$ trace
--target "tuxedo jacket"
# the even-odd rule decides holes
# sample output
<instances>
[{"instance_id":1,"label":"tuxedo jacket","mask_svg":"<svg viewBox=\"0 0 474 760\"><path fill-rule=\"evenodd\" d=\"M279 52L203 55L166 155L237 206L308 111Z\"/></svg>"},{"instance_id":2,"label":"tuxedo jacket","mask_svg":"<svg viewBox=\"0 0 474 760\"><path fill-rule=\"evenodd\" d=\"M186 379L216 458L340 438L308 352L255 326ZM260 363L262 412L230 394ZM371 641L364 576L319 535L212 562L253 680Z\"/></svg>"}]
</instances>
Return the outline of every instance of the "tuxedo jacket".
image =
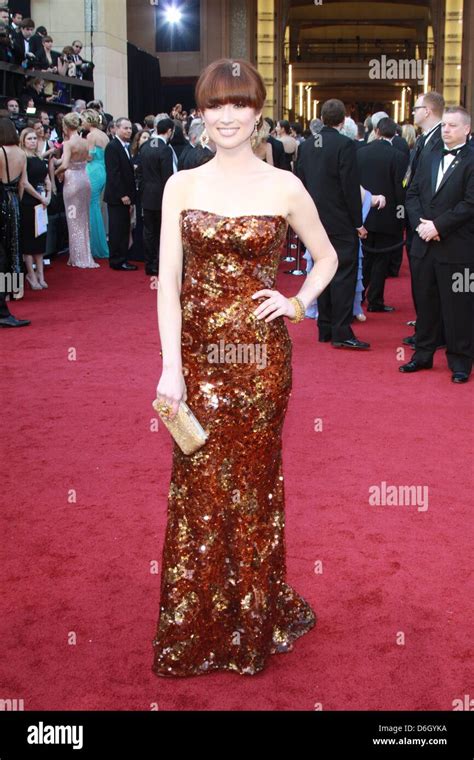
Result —
<instances>
[{"instance_id":1,"label":"tuxedo jacket","mask_svg":"<svg viewBox=\"0 0 474 760\"><path fill-rule=\"evenodd\" d=\"M324 126L316 137L307 138L299 147L296 168L296 172L314 201L323 225L328 235L343 237L356 235L355 229L362 226L362 209L359 174L354 141L342 135L334 128Z\"/></svg>"},{"instance_id":2,"label":"tuxedo jacket","mask_svg":"<svg viewBox=\"0 0 474 760\"><path fill-rule=\"evenodd\" d=\"M372 142L362 149L356 152L361 185L373 194L383 194L386 198L386 207L380 210L372 208L369 213L364 224L365 228L369 231L401 236L404 225L404 213L405 191L403 187L403 181L408 163L408 157L387 141L380 139Z\"/></svg>"},{"instance_id":3,"label":"tuxedo jacket","mask_svg":"<svg viewBox=\"0 0 474 760\"><path fill-rule=\"evenodd\" d=\"M433 132L427 144L419 151L417 147L422 136L418 137L414 153L410 161L411 175L408 184L408 188L413 180L419 162L422 155L441 149L443 147L443 143L441 133L441 124L439 124Z\"/></svg>"},{"instance_id":4,"label":"tuxedo jacket","mask_svg":"<svg viewBox=\"0 0 474 760\"><path fill-rule=\"evenodd\" d=\"M187 153L183 161L182 168L186 170L192 169L202 165L213 159L215 155L208 147L203 147L198 143L191 151Z\"/></svg>"},{"instance_id":5,"label":"tuxedo jacket","mask_svg":"<svg viewBox=\"0 0 474 760\"><path fill-rule=\"evenodd\" d=\"M272 135L268 135L267 140L271 145L273 161L274 167L278 168L283 169L285 164L285 152L284 147L282 141L277 139Z\"/></svg>"},{"instance_id":6,"label":"tuxedo jacket","mask_svg":"<svg viewBox=\"0 0 474 760\"><path fill-rule=\"evenodd\" d=\"M38 58L44 50L43 44L43 40L42 36L36 33L29 39L30 47L30 51ZM53 51L50 52L53 54Z\"/></svg>"},{"instance_id":7,"label":"tuxedo jacket","mask_svg":"<svg viewBox=\"0 0 474 760\"><path fill-rule=\"evenodd\" d=\"M136 200L136 184L133 164L126 151L118 139L114 138L107 146L105 150L106 182L104 196L105 203L112 205L122 205L121 197L128 196L133 204Z\"/></svg>"},{"instance_id":8,"label":"tuxedo jacket","mask_svg":"<svg viewBox=\"0 0 474 760\"><path fill-rule=\"evenodd\" d=\"M183 170L186 166L186 161L188 156L194 149L192 145L188 142L184 147L178 159L178 171Z\"/></svg>"},{"instance_id":9,"label":"tuxedo jacket","mask_svg":"<svg viewBox=\"0 0 474 760\"><path fill-rule=\"evenodd\" d=\"M410 154L410 150L409 146L407 142L404 138L397 134L393 138L392 144L394 148L406 155L408 161Z\"/></svg>"},{"instance_id":10,"label":"tuxedo jacket","mask_svg":"<svg viewBox=\"0 0 474 760\"><path fill-rule=\"evenodd\" d=\"M442 158L442 150L423 152L414 178L407 192L406 206L411 226L415 230L422 218L433 221L440 237L440 242L433 241L425 242L415 232L410 252L414 258L423 258L426 254L433 255L440 262L474 265L474 152L467 143L454 159L445 174L437 191L436 187L438 172Z\"/></svg>"},{"instance_id":11,"label":"tuxedo jacket","mask_svg":"<svg viewBox=\"0 0 474 760\"><path fill-rule=\"evenodd\" d=\"M26 55L25 40L23 36L20 31L20 33L14 34L12 39L13 59L13 62L20 66L25 59ZM30 41L29 52L34 53L34 51L31 46L31 39Z\"/></svg>"},{"instance_id":12,"label":"tuxedo jacket","mask_svg":"<svg viewBox=\"0 0 474 760\"><path fill-rule=\"evenodd\" d=\"M46 57L44 46L36 54L35 68L43 70L47 70L50 66L50 64ZM52 62L52 66L57 66L60 54L57 52L52 50L51 53Z\"/></svg>"},{"instance_id":13,"label":"tuxedo jacket","mask_svg":"<svg viewBox=\"0 0 474 760\"><path fill-rule=\"evenodd\" d=\"M140 150L140 161L138 165L137 174L142 196L142 207L146 210L161 210L164 188L168 179L173 175L173 155L170 146L161 139L157 138L154 138L143 144Z\"/></svg>"}]
</instances>

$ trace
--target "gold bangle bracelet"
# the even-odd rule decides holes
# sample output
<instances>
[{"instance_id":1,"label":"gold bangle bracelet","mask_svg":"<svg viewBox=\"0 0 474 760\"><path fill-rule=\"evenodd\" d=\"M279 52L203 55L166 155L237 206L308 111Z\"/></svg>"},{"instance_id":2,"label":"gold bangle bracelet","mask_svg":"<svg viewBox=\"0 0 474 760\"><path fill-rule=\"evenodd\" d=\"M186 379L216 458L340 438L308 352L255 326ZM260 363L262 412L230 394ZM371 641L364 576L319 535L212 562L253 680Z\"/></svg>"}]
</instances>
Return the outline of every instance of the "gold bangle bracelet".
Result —
<instances>
[{"instance_id":1,"label":"gold bangle bracelet","mask_svg":"<svg viewBox=\"0 0 474 760\"><path fill-rule=\"evenodd\" d=\"M294 318L289 318L291 323L298 323L304 320L305 316L306 307L302 301L299 297L295 296L288 299L294 306L296 314Z\"/></svg>"}]
</instances>

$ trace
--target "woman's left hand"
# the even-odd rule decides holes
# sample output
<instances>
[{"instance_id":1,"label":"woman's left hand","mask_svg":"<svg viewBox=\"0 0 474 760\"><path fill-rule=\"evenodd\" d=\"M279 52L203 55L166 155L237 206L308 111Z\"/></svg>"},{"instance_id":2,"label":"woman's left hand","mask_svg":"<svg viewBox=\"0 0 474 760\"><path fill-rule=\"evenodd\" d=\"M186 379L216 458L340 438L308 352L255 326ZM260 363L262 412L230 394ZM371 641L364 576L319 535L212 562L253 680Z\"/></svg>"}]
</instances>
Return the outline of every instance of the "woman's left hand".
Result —
<instances>
[{"instance_id":1,"label":"woman's left hand","mask_svg":"<svg viewBox=\"0 0 474 760\"><path fill-rule=\"evenodd\" d=\"M253 312L259 320L265 318L266 323L280 316L286 316L292 319L296 316L295 308L291 302L283 294L275 290L265 289L255 292L251 298L256 299L260 297L266 297L266 300L259 304Z\"/></svg>"}]
</instances>

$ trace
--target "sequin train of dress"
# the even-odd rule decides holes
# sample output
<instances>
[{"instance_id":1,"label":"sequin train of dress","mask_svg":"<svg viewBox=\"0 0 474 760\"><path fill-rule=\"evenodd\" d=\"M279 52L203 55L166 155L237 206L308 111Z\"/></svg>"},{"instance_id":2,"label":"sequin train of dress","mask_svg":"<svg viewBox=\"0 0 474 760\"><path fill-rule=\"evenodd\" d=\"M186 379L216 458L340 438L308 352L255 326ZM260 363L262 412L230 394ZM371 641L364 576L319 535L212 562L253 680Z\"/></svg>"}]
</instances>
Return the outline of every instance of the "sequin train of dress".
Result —
<instances>
[{"instance_id":1,"label":"sequin train of dress","mask_svg":"<svg viewBox=\"0 0 474 760\"><path fill-rule=\"evenodd\" d=\"M93 260L91 253L90 242L90 224L89 220L91 193L91 187L86 168L86 162L75 162L71 161L69 167L65 172L63 194L69 237L69 256L68 265L80 268L97 268L101 266Z\"/></svg>"},{"instance_id":2,"label":"sequin train of dress","mask_svg":"<svg viewBox=\"0 0 474 760\"><path fill-rule=\"evenodd\" d=\"M292 383L292 345L283 316L266 323L251 314L260 301L251 299L253 291L275 287L282 243L286 239L287 223L283 216L265 215L226 217L202 210L185 209L180 216L184 258L184 280L181 293L182 321L182 356L188 404L210 436L203 448L188 457L174 444L166 530L162 557L160 609L154 642L153 672L160 676L190 676L222 669L252 675L264 669L269 654L292 650L292 642L313 627L317 619L309 604L286 583L284 484L282 469L281 435Z\"/></svg>"}]
</instances>

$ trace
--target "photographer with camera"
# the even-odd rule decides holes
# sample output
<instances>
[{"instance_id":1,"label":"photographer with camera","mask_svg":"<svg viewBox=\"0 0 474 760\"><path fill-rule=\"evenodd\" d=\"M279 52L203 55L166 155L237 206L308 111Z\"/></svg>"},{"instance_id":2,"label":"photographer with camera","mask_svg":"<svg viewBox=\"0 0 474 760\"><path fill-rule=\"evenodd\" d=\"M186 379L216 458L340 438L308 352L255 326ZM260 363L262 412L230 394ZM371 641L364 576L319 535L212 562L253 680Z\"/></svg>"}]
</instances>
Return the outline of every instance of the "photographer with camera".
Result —
<instances>
[{"instance_id":1,"label":"photographer with camera","mask_svg":"<svg viewBox=\"0 0 474 760\"><path fill-rule=\"evenodd\" d=\"M9 98L6 104L7 109L9 117L13 123L18 133L20 134L22 130L26 128L27 124L27 120L24 115L20 115L20 106L18 100L15 98Z\"/></svg>"}]
</instances>

